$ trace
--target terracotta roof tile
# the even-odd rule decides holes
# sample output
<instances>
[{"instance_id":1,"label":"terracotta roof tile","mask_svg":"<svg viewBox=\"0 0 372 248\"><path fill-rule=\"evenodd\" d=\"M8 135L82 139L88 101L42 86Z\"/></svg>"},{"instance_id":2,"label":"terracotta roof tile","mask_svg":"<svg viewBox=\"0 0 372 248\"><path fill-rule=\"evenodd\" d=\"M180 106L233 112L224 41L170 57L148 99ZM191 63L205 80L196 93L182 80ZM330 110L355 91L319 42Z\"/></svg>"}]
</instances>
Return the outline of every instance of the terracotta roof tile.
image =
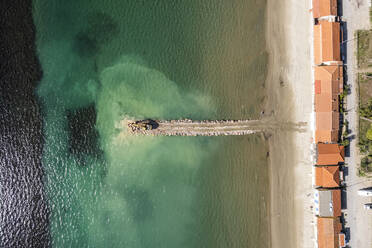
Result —
<instances>
[{"instance_id":1,"label":"terracotta roof tile","mask_svg":"<svg viewBox=\"0 0 372 248\"><path fill-rule=\"evenodd\" d=\"M314 25L314 31L313 33L314 39L313 43L314 41L314 60L315 64L320 64L322 63L321 40L321 26L319 25Z\"/></svg>"},{"instance_id":2,"label":"terracotta roof tile","mask_svg":"<svg viewBox=\"0 0 372 248\"><path fill-rule=\"evenodd\" d=\"M342 227L340 222L338 218L325 218L319 217L317 220L317 234L318 248L338 248L339 246L339 234L341 231Z\"/></svg>"},{"instance_id":3,"label":"terracotta roof tile","mask_svg":"<svg viewBox=\"0 0 372 248\"><path fill-rule=\"evenodd\" d=\"M336 217L341 216L341 190L337 189L339 190L332 190L333 209L334 215Z\"/></svg>"},{"instance_id":4,"label":"terracotta roof tile","mask_svg":"<svg viewBox=\"0 0 372 248\"><path fill-rule=\"evenodd\" d=\"M339 236L339 247L343 247L342 248L346 246L345 235L344 233L340 233Z\"/></svg>"},{"instance_id":5,"label":"terracotta roof tile","mask_svg":"<svg viewBox=\"0 0 372 248\"><path fill-rule=\"evenodd\" d=\"M314 25L314 54L315 64L319 64L327 62L336 61L341 61L340 52L340 24L337 22L319 21L320 24Z\"/></svg>"},{"instance_id":6,"label":"terracotta roof tile","mask_svg":"<svg viewBox=\"0 0 372 248\"><path fill-rule=\"evenodd\" d=\"M332 112L328 111L330 112L316 112L316 130L320 131L324 130L323 131L327 130L328 131L339 130L339 113L337 112Z\"/></svg>"},{"instance_id":7,"label":"terracotta roof tile","mask_svg":"<svg viewBox=\"0 0 372 248\"><path fill-rule=\"evenodd\" d=\"M322 91L322 86L321 85L322 81L320 80L315 80L315 94L320 94Z\"/></svg>"},{"instance_id":8,"label":"terracotta roof tile","mask_svg":"<svg viewBox=\"0 0 372 248\"><path fill-rule=\"evenodd\" d=\"M322 94L315 94L315 111L318 112L337 112L339 107L339 105L338 96L332 96L332 94L330 93L324 93Z\"/></svg>"},{"instance_id":9,"label":"terracotta roof tile","mask_svg":"<svg viewBox=\"0 0 372 248\"><path fill-rule=\"evenodd\" d=\"M344 158L345 154L344 146L340 146L337 144L326 144L318 143L317 148L317 165L336 165L341 162L344 162Z\"/></svg>"},{"instance_id":10,"label":"terracotta roof tile","mask_svg":"<svg viewBox=\"0 0 372 248\"><path fill-rule=\"evenodd\" d=\"M326 189L322 188L324 189L318 189L316 194L315 197L315 210L316 214L320 217L340 217L341 215L341 190L339 189Z\"/></svg>"},{"instance_id":11,"label":"terracotta roof tile","mask_svg":"<svg viewBox=\"0 0 372 248\"><path fill-rule=\"evenodd\" d=\"M316 167L315 170L315 182L316 186L330 188L335 187L339 187L340 185L340 177L339 170L338 166L326 166L322 167Z\"/></svg>"},{"instance_id":12,"label":"terracotta roof tile","mask_svg":"<svg viewBox=\"0 0 372 248\"><path fill-rule=\"evenodd\" d=\"M337 0L313 0L313 16L314 18L318 18L324 16L328 16L332 15L333 16L337 16Z\"/></svg>"},{"instance_id":13,"label":"terracotta roof tile","mask_svg":"<svg viewBox=\"0 0 372 248\"><path fill-rule=\"evenodd\" d=\"M325 143L334 143L338 141L339 130L316 130L315 133L315 141L316 143L320 142Z\"/></svg>"},{"instance_id":14,"label":"terracotta roof tile","mask_svg":"<svg viewBox=\"0 0 372 248\"><path fill-rule=\"evenodd\" d=\"M341 93L343 89L343 68L342 66L338 66L332 65L334 66L317 66L314 68L315 84L315 88L319 87L319 90L316 90L316 94L327 93L331 93L335 95L337 95ZM319 86L316 85L319 84Z\"/></svg>"}]
</instances>

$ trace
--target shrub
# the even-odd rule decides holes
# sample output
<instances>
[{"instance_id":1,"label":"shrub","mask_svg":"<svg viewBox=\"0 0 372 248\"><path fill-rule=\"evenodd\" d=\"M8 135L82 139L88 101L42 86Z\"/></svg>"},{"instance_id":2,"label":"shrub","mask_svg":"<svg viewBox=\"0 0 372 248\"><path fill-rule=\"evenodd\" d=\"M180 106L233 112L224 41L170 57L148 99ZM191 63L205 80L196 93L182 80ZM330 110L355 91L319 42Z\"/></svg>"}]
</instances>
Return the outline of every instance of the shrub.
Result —
<instances>
[{"instance_id":1,"label":"shrub","mask_svg":"<svg viewBox=\"0 0 372 248\"><path fill-rule=\"evenodd\" d=\"M343 139L345 140L342 140L341 144L340 142L341 145L346 147L347 146L351 143L350 142L348 139Z\"/></svg>"},{"instance_id":2,"label":"shrub","mask_svg":"<svg viewBox=\"0 0 372 248\"><path fill-rule=\"evenodd\" d=\"M369 129L368 130L366 134L366 138L371 141L372 141L372 124L371 124Z\"/></svg>"},{"instance_id":3,"label":"shrub","mask_svg":"<svg viewBox=\"0 0 372 248\"><path fill-rule=\"evenodd\" d=\"M360 115L366 118L371 118L372 116L372 99L369 99L368 103L360 107L359 111Z\"/></svg>"}]
</instances>

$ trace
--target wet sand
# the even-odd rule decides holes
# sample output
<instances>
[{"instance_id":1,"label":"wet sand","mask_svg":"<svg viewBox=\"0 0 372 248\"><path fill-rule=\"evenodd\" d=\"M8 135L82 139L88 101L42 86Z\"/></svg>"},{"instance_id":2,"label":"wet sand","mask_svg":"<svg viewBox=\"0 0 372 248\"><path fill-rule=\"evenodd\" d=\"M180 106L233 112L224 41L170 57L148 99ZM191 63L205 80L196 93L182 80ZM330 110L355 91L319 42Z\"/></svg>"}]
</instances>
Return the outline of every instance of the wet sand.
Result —
<instances>
[{"instance_id":1,"label":"wet sand","mask_svg":"<svg viewBox=\"0 0 372 248\"><path fill-rule=\"evenodd\" d=\"M294 122L307 122L307 128L306 132L288 132L280 131L269 138L270 154L270 176L271 200L270 204L271 224L271 247L295 247L314 247L314 229L314 218L311 211L312 197L312 139L313 135L312 124L312 112L313 108L311 48L312 40L310 1L285 0L281 1L269 0L267 12L268 19L267 26L267 45L269 53L269 72L267 80L268 97L266 103L266 113L271 114L277 121L288 120Z\"/></svg>"}]
</instances>

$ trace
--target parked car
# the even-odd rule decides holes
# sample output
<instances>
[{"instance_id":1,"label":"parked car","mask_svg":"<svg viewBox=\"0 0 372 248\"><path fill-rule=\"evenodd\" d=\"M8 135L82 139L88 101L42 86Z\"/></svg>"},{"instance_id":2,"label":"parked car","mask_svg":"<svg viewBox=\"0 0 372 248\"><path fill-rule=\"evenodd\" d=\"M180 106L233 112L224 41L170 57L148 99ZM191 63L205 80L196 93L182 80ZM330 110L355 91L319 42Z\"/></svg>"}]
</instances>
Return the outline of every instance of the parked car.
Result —
<instances>
[{"instance_id":1,"label":"parked car","mask_svg":"<svg viewBox=\"0 0 372 248\"><path fill-rule=\"evenodd\" d=\"M364 204L364 209L369 210L367 209L372 209L372 203L366 203L368 204Z\"/></svg>"},{"instance_id":2,"label":"parked car","mask_svg":"<svg viewBox=\"0 0 372 248\"><path fill-rule=\"evenodd\" d=\"M363 196L372 196L372 187L368 187L370 188L366 188L358 190L358 195Z\"/></svg>"}]
</instances>

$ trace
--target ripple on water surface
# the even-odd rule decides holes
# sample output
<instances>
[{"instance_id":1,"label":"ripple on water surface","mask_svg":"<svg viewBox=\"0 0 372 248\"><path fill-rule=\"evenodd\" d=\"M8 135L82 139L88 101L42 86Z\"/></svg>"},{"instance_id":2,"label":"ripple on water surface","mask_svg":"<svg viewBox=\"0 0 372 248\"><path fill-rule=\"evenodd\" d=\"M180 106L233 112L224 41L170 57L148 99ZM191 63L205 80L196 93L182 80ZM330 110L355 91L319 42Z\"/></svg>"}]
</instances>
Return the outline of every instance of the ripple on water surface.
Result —
<instances>
[{"instance_id":1,"label":"ripple on water surface","mask_svg":"<svg viewBox=\"0 0 372 248\"><path fill-rule=\"evenodd\" d=\"M267 185L266 147L260 137L220 138L168 137L126 137L118 122L123 118L181 118L206 119L222 117L247 118L246 114L256 114L257 107L245 105L261 100L262 93L258 90L246 101L242 98L256 86L241 81L240 76L231 81L225 74L217 83L214 79L221 67L223 54L213 60L208 57L212 50L230 43L226 40L220 43L206 41L227 27L216 25L228 16L238 18L234 14L239 7L220 1L180 1L178 5L173 2L145 1L58 1L35 0L34 5L34 18L38 32L38 50L44 73L41 84L37 92L43 103L45 144L43 163L46 170L47 190L52 211L51 226L53 244L57 247L75 246L110 247L234 247L246 246L266 239L266 216L267 188L258 186ZM259 65L246 65L248 71L259 70L256 76L247 80L262 79L265 69L260 67L264 60L264 48L256 49L261 37L252 37L252 57L261 61ZM251 18L261 25L259 15L253 14ZM217 46L202 56L205 47ZM229 101L225 95L237 93L233 98ZM243 7L253 6L254 1L248 1ZM224 93L223 87L232 83ZM228 111L230 102L234 111ZM263 13L264 3L258 11ZM208 66L216 68L211 72Z\"/></svg>"}]
</instances>

